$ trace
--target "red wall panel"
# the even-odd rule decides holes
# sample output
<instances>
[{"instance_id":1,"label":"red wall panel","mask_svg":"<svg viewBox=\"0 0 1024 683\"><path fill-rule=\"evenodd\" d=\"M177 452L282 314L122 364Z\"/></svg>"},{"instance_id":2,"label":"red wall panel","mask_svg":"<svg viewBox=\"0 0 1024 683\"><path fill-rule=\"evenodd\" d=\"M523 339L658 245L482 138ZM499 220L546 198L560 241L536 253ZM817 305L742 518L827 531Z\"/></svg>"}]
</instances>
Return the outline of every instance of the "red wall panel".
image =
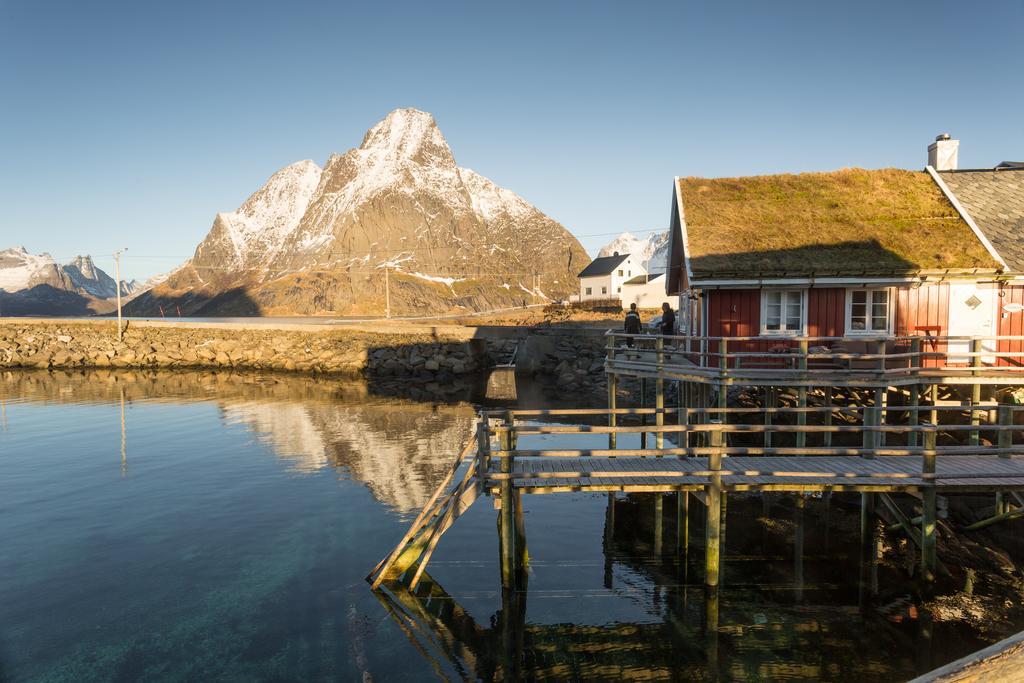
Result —
<instances>
[{"instance_id":1,"label":"red wall panel","mask_svg":"<svg viewBox=\"0 0 1024 683\"><path fill-rule=\"evenodd\" d=\"M997 332L998 336L1024 336L1024 312L1008 313L1003 307L1007 304L1013 303L1024 305L1024 287L1018 286L1007 286L1002 289L1002 296L998 299L999 308L998 314ZM1024 353L1024 340L999 340L997 350L1001 353ZM999 358L998 365L1024 367L1024 355L1006 358Z\"/></svg>"}]
</instances>

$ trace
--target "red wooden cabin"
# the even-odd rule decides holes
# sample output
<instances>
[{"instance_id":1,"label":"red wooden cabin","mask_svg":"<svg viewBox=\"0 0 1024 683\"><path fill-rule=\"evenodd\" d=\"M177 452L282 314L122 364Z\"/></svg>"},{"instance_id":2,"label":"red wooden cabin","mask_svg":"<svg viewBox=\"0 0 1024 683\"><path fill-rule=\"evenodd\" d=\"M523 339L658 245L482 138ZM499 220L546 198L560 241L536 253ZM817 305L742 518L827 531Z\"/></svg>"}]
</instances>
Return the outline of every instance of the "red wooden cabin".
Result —
<instances>
[{"instance_id":1,"label":"red wooden cabin","mask_svg":"<svg viewBox=\"0 0 1024 683\"><path fill-rule=\"evenodd\" d=\"M922 359L923 366L967 365L970 340L926 339L930 337L979 337L982 351L1022 353L1022 357L984 357L984 364L1023 364L1024 346L1020 340L994 340L999 336L1024 334L1024 167L1007 163L996 169L961 171L928 167L924 171L843 169L835 172L711 179L676 178L673 188L667 293L680 295L680 333L709 338L729 338L729 351L762 355L728 360L770 368L779 363L770 356L795 345L795 338L807 338L811 348L871 353L883 339L889 353L899 353L913 342L905 337L922 336L921 350L935 354Z\"/></svg>"}]
</instances>

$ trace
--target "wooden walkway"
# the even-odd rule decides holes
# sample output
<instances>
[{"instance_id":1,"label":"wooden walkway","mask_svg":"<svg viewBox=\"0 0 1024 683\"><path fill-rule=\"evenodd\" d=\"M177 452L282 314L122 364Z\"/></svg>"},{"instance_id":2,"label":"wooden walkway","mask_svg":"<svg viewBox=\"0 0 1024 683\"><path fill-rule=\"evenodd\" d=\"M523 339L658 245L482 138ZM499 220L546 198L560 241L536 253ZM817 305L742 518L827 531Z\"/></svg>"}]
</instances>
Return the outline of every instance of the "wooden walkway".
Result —
<instances>
[{"instance_id":1,"label":"wooden walkway","mask_svg":"<svg viewBox=\"0 0 1024 683\"><path fill-rule=\"evenodd\" d=\"M510 476L495 472L488 475L486 485L491 494L498 495L502 479L513 478L513 487L525 494L538 494L581 491L658 492L704 490L714 477L719 477L724 491L746 491L750 490L802 492L812 491L911 492L926 486L942 493L989 492L1015 490L1024 491L1024 456L950 455L937 457L935 477L926 478L922 473L924 458L920 456L879 457L870 459L845 456L807 456L782 457L760 456L724 457L719 471L711 471L708 457L588 457L570 458L516 457Z\"/></svg>"},{"instance_id":2,"label":"wooden walkway","mask_svg":"<svg viewBox=\"0 0 1024 683\"><path fill-rule=\"evenodd\" d=\"M680 511L693 495L705 508L705 579L707 586L718 586L719 539L727 496L733 492L857 492L861 494L862 533L875 514L875 498L881 501L921 550L922 576L933 577L936 570L937 495L996 493L995 516L972 525L969 529L1024 515L1024 440L1015 444L1015 437L1024 430L1024 406L1003 405L982 412L978 407L899 407L646 409L481 411L477 430L398 545L367 577L375 588L383 581L401 579L415 589L442 535L483 493L492 496L499 513L499 538L503 587L514 587L528 561L521 495L575 492L677 493ZM910 494L920 501L921 517L910 519L892 499L893 494ZM933 421L944 415L954 423L919 423L926 409ZM608 448L579 448L582 439L591 444L607 439ZM982 413L995 413L996 422L981 423ZM908 423L896 424L900 413L912 416ZM628 441L639 442L640 448L616 447ZM825 424L807 424L811 416L825 419ZM821 445L807 444L810 438L821 440ZM578 424L590 420L609 424Z\"/></svg>"}]
</instances>

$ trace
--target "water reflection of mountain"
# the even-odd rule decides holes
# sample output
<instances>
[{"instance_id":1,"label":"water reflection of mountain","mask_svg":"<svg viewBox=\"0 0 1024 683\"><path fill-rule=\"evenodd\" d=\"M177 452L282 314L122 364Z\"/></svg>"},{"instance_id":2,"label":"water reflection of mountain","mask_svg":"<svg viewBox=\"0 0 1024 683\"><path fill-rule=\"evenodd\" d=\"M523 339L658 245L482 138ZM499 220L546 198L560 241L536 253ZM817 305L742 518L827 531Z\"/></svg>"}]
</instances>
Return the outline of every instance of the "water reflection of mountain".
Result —
<instances>
[{"instance_id":1,"label":"water reflection of mountain","mask_svg":"<svg viewBox=\"0 0 1024 683\"><path fill-rule=\"evenodd\" d=\"M212 402L219 406L227 423L246 427L297 471L310 472L334 466L353 479L366 483L376 499L402 512L416 511L424 504L469 436L475 412L469 400L469 388L453 395L451 387L435 401L402 398L399 387L387 387L395 396L381 396L378 389L360 380L225 372L91 371L13 371L0 373L0 400L23 400L47 403L119 403L123 394L127 403L143 401ZM410 392L422 397L425 387L409 387Z\"/></svg>"},{"instance_id":2,"label":"water reflection of mountain","mask_svg":"<svg viewBox=\"0 0 1024 683\"><path fill-rule=\"evenodd\" d=\"M228 422L242 423L260 435L260 440L272 446L277 455L290 461L297 471L312 471L331 466L341 468L353 478L366 483L377 499L403 512L414 512L423 506L470 435L474 414L470 406L436 405L394 400L353 405L333 403L298 404L262 403L227 404L223 409Z\"/></svg>"}]
</instances>

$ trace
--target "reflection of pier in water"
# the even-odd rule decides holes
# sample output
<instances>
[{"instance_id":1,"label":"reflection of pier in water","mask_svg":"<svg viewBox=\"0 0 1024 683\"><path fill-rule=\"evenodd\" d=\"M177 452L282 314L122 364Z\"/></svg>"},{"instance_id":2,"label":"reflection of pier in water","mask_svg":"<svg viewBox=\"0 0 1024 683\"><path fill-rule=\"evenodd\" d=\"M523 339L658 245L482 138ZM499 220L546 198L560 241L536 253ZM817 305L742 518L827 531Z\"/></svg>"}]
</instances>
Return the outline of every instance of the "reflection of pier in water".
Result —
<instances>
[{"instance_id":1,"label":"reflection of pier in water","mask_svg":"<svg viewBox=\"0 0 1024 683\"><path fill-rule=\"evenodd\" d=\"M389 616L440 677L453 670L463 680L583 680L606 679L762 680L780 677L811 680L826 678L885 678L898 663L902 670L916 668L910 654L927 651L931 635L926 620L900 628L871 606L872 560L866 555L858 559L855 542L850 563L864 562L862 575L868 580L859 605L857 592L819 581L837 557L802 556L800 539L805 531L819 544L829 526L807 521L793 498L777 501L774 506L792 514L792 536L771 541L764 557L745 554L743 562L767 562L788 567L769 584L749 584L750 570L737 570L745 575L743 585L722 589L704 589L699 571L690 572L691 561L703 559L702 541L686 532L686 514L676 514L676 495L663 495L660 506L652 495L608 497L602 546L605 563L605 587L610 595L639 593L654 598L647 610L649 620L600 623L531 623L528 618L528 572L516 577L516 588L502 590L499 609L482 622L426 572L415 590L391 581L375 593ZM864 628L892 640L891 651L862 652L857 648ZM813 581L803 581L803 562L811 562ZM748 499L741 504L747 513L761 502ZM829 505L819 498L817 507Z\"/></svg>"}]
</instances>

